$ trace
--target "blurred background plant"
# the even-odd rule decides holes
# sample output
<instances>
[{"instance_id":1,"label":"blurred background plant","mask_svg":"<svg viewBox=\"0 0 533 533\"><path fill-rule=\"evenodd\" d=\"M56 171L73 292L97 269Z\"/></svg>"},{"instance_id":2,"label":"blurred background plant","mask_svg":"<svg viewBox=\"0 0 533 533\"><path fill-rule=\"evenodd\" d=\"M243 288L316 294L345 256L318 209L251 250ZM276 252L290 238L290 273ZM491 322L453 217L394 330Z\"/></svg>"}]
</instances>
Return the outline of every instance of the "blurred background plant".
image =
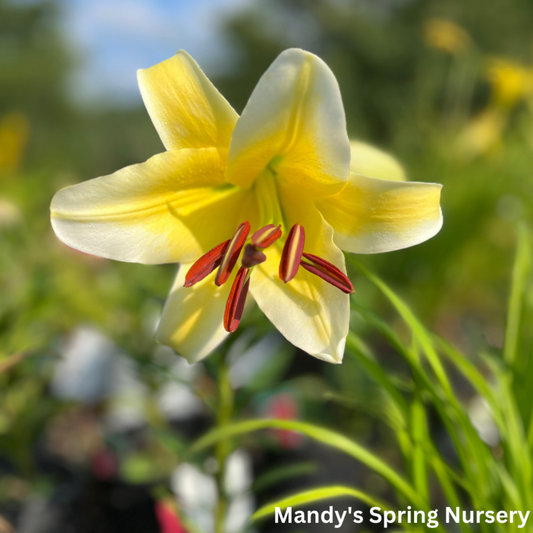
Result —
<instances>
[{"instance_id":1,"label":"blurred background plant","mask_svg":"<svg viewBox=\"0 0 533 533\"><path fill-rule=\"evenodd\" d=\"M284 531L264 521L245 526L245 517L266 502L303 489L331 484L356 486L384 501L394 501L391 486L366 465L289 429L291 419L325 426L372 449L395 470L404 471L420 495L431 494L438 505L454 494L441 482L448 475L462 502L507 507L531 501L525 471L507 462L513 450L526 453L522 437L508 450L509 422L529 429L531 390L526 380L531 342L525 333L509 365L509 334L504 344L506 302L518 221L531 224L533 143L533 5L528 0L479 2L459 0L332 0L211 0L202 7L186 0L85 1L0 0L0 515L20 532L34 532L211 531L224 513L228 533L246 528ZM153 331L175 272L174 265L153 266L113 263L76 252L58 243L50 227L48 211L51 195L63 186L108 173L161 151L161 145L135 90L135 70L168 58L179 48L187 48L238 112L242 110L257 80L280 51L294 45L319 54L332 68L341 86L350 136L385 149L403 162L410 180L443 182L444 228L436 238L415 248L357 260L388 283L422 318L422 323L464 354L491 354L484 358L454 357L452 348L438 344L452 390L409 355L428 349L406 325L380 295L380 285L369 281L355 266L351 272L356 290L350 352L341 368L323 364L287 346L257 312L250 315L233 341L203 363L190 368L166 348L154 344ZM215 423L223 424L230 413L236 421L252 417L287 419L287 424L259 433L219 446L217 454L228 458L225 473L205 449L193 453L189 445ZM463 458L451 442L443 404L468 438ZM408 414L395 412L387 394L397 387L408 403ZM375 369L370 353L388 370L377 388L369 368ZM490 478L478 499L468 500L469 488L482 486ZM508 401L508 371L513 373L513 398ZM425 464L415 440L424 440ZM522 294L531 301L531 288L524 282ZM424 423L410 426L411 411ZM497 473L477 464L482 457ZM391 440L391 423L401 445ZM217 491L226 495L222 506Z\"/></svg>"}]
</instances>

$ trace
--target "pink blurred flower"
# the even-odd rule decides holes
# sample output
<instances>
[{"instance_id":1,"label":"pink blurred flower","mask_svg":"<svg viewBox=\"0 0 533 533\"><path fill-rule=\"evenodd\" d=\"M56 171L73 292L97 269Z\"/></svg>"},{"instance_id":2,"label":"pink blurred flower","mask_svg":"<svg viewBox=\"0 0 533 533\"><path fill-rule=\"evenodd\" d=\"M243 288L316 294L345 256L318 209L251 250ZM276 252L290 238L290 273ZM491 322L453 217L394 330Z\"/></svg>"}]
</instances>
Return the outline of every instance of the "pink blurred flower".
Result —
<instances>
[{"instance_id":1,"label":"pink blurred flower","mask_svg":"<svg viewBox=\"0 0 533 533\"><path fill-rule=\"evenodd\" d=\"M155 511L157 519L161 529L161 533L188 533L181 523L172 503L171 501L160 500L155 503Z\"/></svg>"}]
</instances>

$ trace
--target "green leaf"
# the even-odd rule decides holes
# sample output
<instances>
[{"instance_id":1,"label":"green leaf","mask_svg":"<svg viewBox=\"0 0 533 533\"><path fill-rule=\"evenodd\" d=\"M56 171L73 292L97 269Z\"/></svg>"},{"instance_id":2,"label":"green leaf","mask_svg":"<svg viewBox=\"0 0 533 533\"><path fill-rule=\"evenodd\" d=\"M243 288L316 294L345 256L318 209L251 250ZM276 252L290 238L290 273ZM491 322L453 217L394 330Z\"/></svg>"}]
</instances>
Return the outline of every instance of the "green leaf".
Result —
<instances>
[{"instance_id":1,"label":"green leaf","mask_svg":"<svg viewBox=\"0 0 533 533\"><path fill-rule=\"evenodd\" d=\"M353 258L350 258L353 265L357 267L367 278L372 283L376 286L391 303L407 325L410 327L414 337L424 352L444 391L448 394L454 394L439 357L433 345L431 337L424 327L415 316L409 307L380 279Z\"/></svg>"},{"instance_id":2,"label":"green leaf","mask_svg":"<svg viewBox=\"0 0 533 533\"><path fill-rule=\"evenodd\" d=\"M192 447L192 451L199 451L220 441L234 437L234 436L268 428L287 430L300 432L315 440L337 449L353 457L386 479L397 491L403 495L414 505L422 509L426 508L427 504L407 481L392 468L374 454L343 435L315 425L299 421L271 419L251 420L229 424L223 427L212 430L198 440Z\"/></svg>"},{"instance_id":3,"label":"green leaf","mask_svg":"<svg viewBox=\"0 0 533 533\"><path fill-rule=\"evenodd\" d=\"M292 479L299 476L315 473L319 467L313 462L303 462L298 464L286 465L273 469L272 469L256 478L253 483L253 492L256 493L260 492L286 479Z\"/></svg>"},{"instance_id":4,"label":"green leaf","mask_svg":"<svg viewBox=\"0 0 533 533\"><path fill-rule=\"evenodd\" d=\"M407 306L387 285L352 258L353 263L390 301L412 332L414 345L421 348L435 375L427 373L417 353L402 344L388 324L353 300L353 306L366 321L378 329L410 366L417 387L423 387L430 396L453 441L466 475L474 485L480 487L479 491L489 494L494 487L494 477L489 468L492 458L487 446L482 440L466 414L464 408L458 401L445 372L436 349L433 336L429 334Z\"/></svg>"},{"instance_id":5,"label":"green leaf","mask_svg":"<svg viewBox=\"0 0 533 533\"><path fill-rule=\"evenodd\" d=\"M464 355L457 351L453 346L443 339L435 336L434 339L443 352L464 376L475 388L480 395L485 398L488 402L493 403L494 401L494 395L486 379L472 363L466 359Z\"/></svg>"},{"instance_id":6,"label":"green leaf","mask_svg":"<svg viewBox=\"0 0 533 533\"><path fill-rule=\"evenodd\" d=\"M346 344L347 350L347 354L355 359L362 364L364 368L377 384L383 388L387 392L391 399L398 409L405 417L408 411L407 403L377 361L373 357L369 350L359 338L351 331L348 335Z\"/></svg>"},{"instance_id":7,"label":"green leaf","mask_svg":"<svg viewBox=\"0 0 533 533\"><path fill-rule=\"evenodd\" d=\"M516 360L517 356L523 300L524 295L531 276L532 260L532 256L531 243L529 233L525 225L518 226L518 241L516 255L513 270L511 291L508 308L508 312L504 348L504 359L508 365L512 366Z\"/></svg>"},{"instance_id":8,"label":"green leaf","mask_svg":"<svg viewBox=\"0 0 533 533\"><path fill-rule=\"evenodd\" d=\"M412 469L414 486L417 491L426 501L429 500L429 494L427 480L426 460L424 447L424 443L429 437L427 433L425 409L419 394L416 394L411 409L411 427L412 439L414 444Z\"/></svg>"},{"instance_id":9,"label":"green leaf","mask_svg":"<svg viewBox=\"0 0 533 533\"><path fill-rule=\"evenodd\" d=\"M341 486L331 486L329 487L323 487L301 492L266 505L257 510L252 516L252 520L257 520L273 514L277 508L284 509L297 506L305 505L322 500L349 496L361 501L370 506L380 507L387 511L390 507L364 492L357 489Z\"/></svg>"}]
</instances>

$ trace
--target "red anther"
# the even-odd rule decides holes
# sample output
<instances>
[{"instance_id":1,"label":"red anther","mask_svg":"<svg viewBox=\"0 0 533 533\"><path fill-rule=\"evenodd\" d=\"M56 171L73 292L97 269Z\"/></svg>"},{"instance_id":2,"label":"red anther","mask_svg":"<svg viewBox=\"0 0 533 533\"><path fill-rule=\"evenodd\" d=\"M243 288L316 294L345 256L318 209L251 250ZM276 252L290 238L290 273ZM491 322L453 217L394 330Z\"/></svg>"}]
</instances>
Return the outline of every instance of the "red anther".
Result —
<instances>
[{"instance_id":1,"label":"red anther","mask_svg":"<svg viewBox=\"0 0 533 533\"><path fill-rule=\"evenodd\" d=\"M238 272L231 289L227 302L224 315L224 328L231 333L237 329L242 316L249 287L249 269L241 267Z\"/></svg>"},{"instance_id":2,"label":"red anther","mask_svg":"<svg viewBox=\"0 0 533 533\"><path fill-rule=\"evenodd\" d=\"M290 281L295 277L299 267L304 247L305 239L305 232L303 227L296 223L291 229L289 233L283 249L279 269L279 277L286 283Z\"/></svg>"},{"instance_id":3,"label":"red anther","mask_svg":"<svg viewBox=\"0 0 533 533\"><path fill-rule=\"evenodd\" d=\"M228 240L213 248L201 257L191 266L186 275L184 287L190 287L203 279L217 268L222 262L223 256L230 241Z\"/></svg>"},{"instance_id":4,"label":"red anther","mask_svg":"<svg viewBox=\"0 0 533 533\"><path fill-rule=\"evenodd\" d=\"M214 283L218 286L222 285L226 282L230 275L240 254L242 248L248 236L250 229L250 224L247 220L239 226L230 242L225 252Z\"/></svg>"},{"instance_id":5,"label":"red anther","mask_svg":"<svg viewBox=\"0 0 533 533\"><path fill-rule=\"evenodd\" d=\"M255 246L251 244L247 244L244 248L243 256L241 260L241 265L246 268L251 268L260 264L266 261L266 255L262 251L258 250Z\"/></svg>"},{"instance_id":6,"label":"red anther","mask_svg":"<svg viewBox=\"0 0 533 533\"><path fill-rule=\"evenodd\" d=\"M281 229L281 225L277 226L270 224L258 230L253 234L251 238L251 242L254 246L258 248L264 249L272 244L281 237L282 233Z\"/></svg>"},{"instance_id":7,"label":"red anther","mask_svg":"<svg viewBox=\"0 0 533 533\"><path fill-rule=\"evenodd\" d=\"M352 284L348 277L338 268L324 259L314 255L303 252L303 256L307 261L302 260L300 265L308 271L318 276L342 291L347 294L354 292L354 289Z\"/></svg>"}]
</instances>

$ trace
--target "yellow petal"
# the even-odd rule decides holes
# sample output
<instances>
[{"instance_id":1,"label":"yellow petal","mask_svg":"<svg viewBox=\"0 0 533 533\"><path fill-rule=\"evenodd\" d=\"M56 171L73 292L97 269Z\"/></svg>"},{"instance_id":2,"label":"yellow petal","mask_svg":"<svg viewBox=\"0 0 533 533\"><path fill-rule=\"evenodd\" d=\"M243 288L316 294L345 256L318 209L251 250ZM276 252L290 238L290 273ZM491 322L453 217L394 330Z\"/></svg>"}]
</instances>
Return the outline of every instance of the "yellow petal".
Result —
<instances>
[{"instance_id":1,"label":"yellow petal","mask_svg":"<svg viewBox=\"0 0 533 533\"><path fill-rule=\"evenodd\" d=\"M194 261L204 252L232 235L240 222L247 219L254 223L255 202L253 194L223 183L225 158L214 148L196 150L188 149L167 152L154 156L144 163L127 167L111 175L90 180L59 191L53 198L51 207L52 225L58 237L70 247L87 253L122 261L152 264L173 262Z\"/></svg>"},{"instance_id":2,"label":"yellow petal","mask_svg":"<svg viewBox=\"0 0 533 533\"><path fill-rule=\"evenodd\" d=\"M175 56L150 68L138 71L138 82L145 105L166 149L212 147L229 147L231 134L238 116L230 105L211 83L193 59L185 51L179 51Z\"/></svg>"},{"instance_id":3,"label":"yellow petal","mask_svg":"<svg viewBox=\"0 0 533 533\"><path fill-rule=\"evenodd\" d=\"M296 49L291 49L281 53L260 80L236 125L232 136L227 177L230 182L248 188L267 166L274 170L280 179L300 186L316 196L330 195L339 190L348 178L350 155L345 116L338 84L332 72L323 61L313 54Z\"/></svg>"},{"instance_id":4,"label":"yellow petal","mask_svg":"<svg viewBox=\"0 0 533 533\"><path fill-rule=\"evenodd\" d=\"M397 250L418 244L427 240L438 233L442 225L442 215L439 204L442 185L430 183L387 181L367 177L352 173L349 181L342 191L330 197L317 200L316 205L326 220L335 230L335 242L343 250L355 253L377 253Z\"/></svg>"},{"instance_id":5,"label":"yellow petal","mask_svg":"<svg viewBox=\"0 0 533 533\"><path fill-rule=\"evenodd\" d=\"M405 173L399 162L389 154L363 142L352 140L350 143L351 157L350 168L351 172L374 178L391 181L406 181Z\"/></svg>"},{"instance_id":6,"label":"yellow petal","mask_svg":"<svg viewBox=\"0 0 533 533\"><path fill-rule=\"evenodd\" d=\"M164 308L156 334L158 342L170 346L180 355L186 358L190 363L194 363L204 358L210 353L225 339L228 334L223 326L223 321L225 306L235 274L221 287L216 287L212 274L192 287L184 289L185 275L193 263L180 265L179 271L172 289Z\"/></svg>"},{"instance_id":7,"label":"yellow petal","mask_svg":"<svg viewBox=\"0 0 533 533\"><path fill-rule=\"evenodd\" d=\"M289 341L301 349L318 358L331 363L340 363L343 357L345 342L349 326L349 297L323 280L305 270L301 267L293 280L286 284L279 277L279 265L281 258L281 247L276 244L266 250L267 261L254 269L251 279L250 290L259 307L284 336ZM345 271L344 255L333 243L333 230L323 219L313 205L311 197L297 188L282 186L280 190L281 202L285 220L284 237L295 222L304 226L306 232L305 251L322 257Z\"/></svg>"}]
</instances>

